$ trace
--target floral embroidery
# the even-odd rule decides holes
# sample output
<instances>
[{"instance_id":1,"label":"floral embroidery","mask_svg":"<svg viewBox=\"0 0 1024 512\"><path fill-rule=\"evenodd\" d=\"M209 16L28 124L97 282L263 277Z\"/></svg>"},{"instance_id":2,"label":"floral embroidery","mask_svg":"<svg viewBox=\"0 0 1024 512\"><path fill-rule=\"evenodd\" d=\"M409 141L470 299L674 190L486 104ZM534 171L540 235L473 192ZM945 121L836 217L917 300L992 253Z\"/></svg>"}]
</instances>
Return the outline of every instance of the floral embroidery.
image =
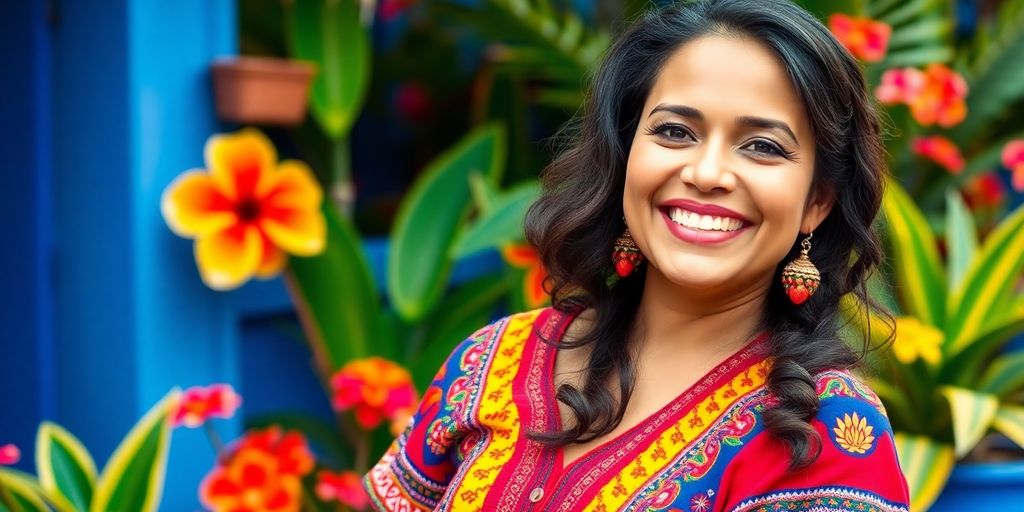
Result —
<instances>
[{"instance_id":1,"label":"floral embroidery","mask_svg":"<svg viewBox=\"0 0 1024 512\"><path fill-rule=\"evenodd\" d=\"M872 434L874 427L868 424L866 418L860 417L855 411L852 416L845 414L843 418L837 418L836 422L837 426L832 429L836 436L835 440L839 446L850 453L865 454L871 449L873 443L876 438Z\"/></svg>"},{"instance_id":2,"label":"floral embroidery","mask_svg":"<svg viewBox=\"0 0 1024 512\"><path fill-rule=\"evenodd\" d=\"M690 500L690 512L708 512L712 506L712 498L714 494L714 491L709 489L706 493L698 493L692 496Z\"/></svg>"},{"instance_id":3,"label":"floral embroidery","mask_svg":"<svg viewBox=\"0 0 1024 512\"><path fill-rule=\"evenodd\" d=\"M735 507L732 512L769 512L781 510L793 511L836 512L855 510L862 512L908 512L908 507L902 504L894 503L884 500L876 495L852 489L834 487L772 493L747 500Z\"/></svg>"}]
</instances>

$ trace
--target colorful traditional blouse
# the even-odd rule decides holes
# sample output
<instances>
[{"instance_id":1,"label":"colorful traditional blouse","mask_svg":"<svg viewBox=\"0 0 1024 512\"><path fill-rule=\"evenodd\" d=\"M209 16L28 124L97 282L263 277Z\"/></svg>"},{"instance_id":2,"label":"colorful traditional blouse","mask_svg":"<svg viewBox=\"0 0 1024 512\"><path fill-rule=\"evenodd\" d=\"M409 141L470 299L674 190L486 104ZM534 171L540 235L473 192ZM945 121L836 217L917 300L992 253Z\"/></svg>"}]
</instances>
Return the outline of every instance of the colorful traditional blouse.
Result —
<instances>
[{"instance_id":1,"label":"colorful traditional blouse","mask_svg":"<svg viewBox=\"0 0 1024 512\"><path fill-rule=\"evenodd\" d=\"M764 430L763 412L775 401L765 386L769 365L763 335L719 365L687 391L623 434L615 436L566 466L560 449L541 444L526 436L531 431L556 431L561 423L552 379L557 348L542 340L558 341L572 316L549 308L507 317L476 332L456 348L431 385L409 425L366 476L363 482L376 509L391 511L617 511L908 511L908 490L897 461L891 428L877 396L847 371L826 371L815 377L821 406L812 424L822 439L821 454L811 466L796 473L787 471L788 449Z\"/></svg>"}]
</instances>

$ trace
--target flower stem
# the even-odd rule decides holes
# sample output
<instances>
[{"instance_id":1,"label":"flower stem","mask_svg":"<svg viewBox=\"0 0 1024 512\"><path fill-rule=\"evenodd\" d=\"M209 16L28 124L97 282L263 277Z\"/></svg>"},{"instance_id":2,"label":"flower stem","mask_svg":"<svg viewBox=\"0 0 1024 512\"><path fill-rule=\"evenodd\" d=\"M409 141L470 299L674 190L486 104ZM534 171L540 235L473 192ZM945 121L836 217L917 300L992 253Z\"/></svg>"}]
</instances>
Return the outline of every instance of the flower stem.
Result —
<instances>
[{"instance_id":1,"label":"flower stem","mask_svg":"<svg viewBox=\"0 0 1024 512\"><path fill-rule=\"evenodd\" d=\"M16 499L3 484L2 480L0 480L0 503L5 507L12 512L24 512L24 510L17 501Z\"/></svg>"},{"instance_id":2,"label":"flower stem","mask_svg":"<svg viewBox=\"0 0 1024 512\"><path fill-rule=\"evenodd\" d=\"M219 463L225 465L228 461L228 454L224 444L217 432L209 422L205 422L203 426L207 436L214 449L215 454Z\"/></svg>"},{"instance_id":3,"label":"flower stem","mask_svg":"<svg viewBox=\"0 0 1024 512\"><path fill-rule=\"evenodd\" d=\"M351 217L354 209L355 199L355 190L351 175L351 158L348 138L339 138L331 140L332 152L332 171L330 179L330 195L339 211L347 217Z\"/></svg>"},{"instance_id":4,"label":"flower stem","mask_svg":"<svg viewBox=\"0 0 1024 512\"><path fill-rule=\"evenodd\" d=\"M369 461L371 437L369 431L361 430L361 435L355 446L355 462L354 467L358 474L365 474L369 469Z\"/></svg>"}]
</instances>

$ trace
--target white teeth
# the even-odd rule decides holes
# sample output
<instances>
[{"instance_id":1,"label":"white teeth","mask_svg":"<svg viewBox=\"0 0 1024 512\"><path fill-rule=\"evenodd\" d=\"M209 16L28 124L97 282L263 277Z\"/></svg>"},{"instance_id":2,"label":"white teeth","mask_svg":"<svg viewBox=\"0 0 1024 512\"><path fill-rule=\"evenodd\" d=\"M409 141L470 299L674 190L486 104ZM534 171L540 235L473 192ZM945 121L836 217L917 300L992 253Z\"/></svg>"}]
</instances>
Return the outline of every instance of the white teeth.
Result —
<instances>
[{"instance_id":1,"label":"white teeth","mask_svg":"<svg viewBox=\"0 0 1024 512\"><path fill-rule=\"evenodd\" d=\"M734 231L740 229L744 223L741 220L729 217L718 217L707 215L702 215L679 208L669 208L668 213L669 217L673 222L692 229L724 231Z\"/></svg>"}]
</instances>

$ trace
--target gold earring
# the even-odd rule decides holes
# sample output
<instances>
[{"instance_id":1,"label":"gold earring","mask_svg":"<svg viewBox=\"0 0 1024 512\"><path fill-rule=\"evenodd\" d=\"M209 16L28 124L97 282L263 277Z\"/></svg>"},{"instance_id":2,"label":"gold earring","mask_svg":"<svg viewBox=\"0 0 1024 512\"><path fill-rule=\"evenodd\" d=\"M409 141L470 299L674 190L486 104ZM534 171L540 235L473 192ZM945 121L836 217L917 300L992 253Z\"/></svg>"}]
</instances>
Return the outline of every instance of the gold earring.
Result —
<instances>
[{"instance_id":1,"label":"gold earring","mask_svg":"<svg viewBox=\"0 0 1024 512\"><path fill-rule=\"evenodd\" d=\"M640 252L627 227L622 235L618 237L613 247L612 257L617 274L622 278L629 276L644 260L642 253Z\"/></svg>"},{"instance_id":2,"label":"gold earring","mask_svg":"<svg viewBox=\"0 0 1024 512\"><path fill-rule=\"evenodd\" d=\"M821 278L820 272L810 259L809 254L811 247L810 239L814 235L811 231L801 243L801 255L783 268L781 279L783 288L792 303L799 306L815 293L820 284Z\"/></svg>"}]
</instances>

